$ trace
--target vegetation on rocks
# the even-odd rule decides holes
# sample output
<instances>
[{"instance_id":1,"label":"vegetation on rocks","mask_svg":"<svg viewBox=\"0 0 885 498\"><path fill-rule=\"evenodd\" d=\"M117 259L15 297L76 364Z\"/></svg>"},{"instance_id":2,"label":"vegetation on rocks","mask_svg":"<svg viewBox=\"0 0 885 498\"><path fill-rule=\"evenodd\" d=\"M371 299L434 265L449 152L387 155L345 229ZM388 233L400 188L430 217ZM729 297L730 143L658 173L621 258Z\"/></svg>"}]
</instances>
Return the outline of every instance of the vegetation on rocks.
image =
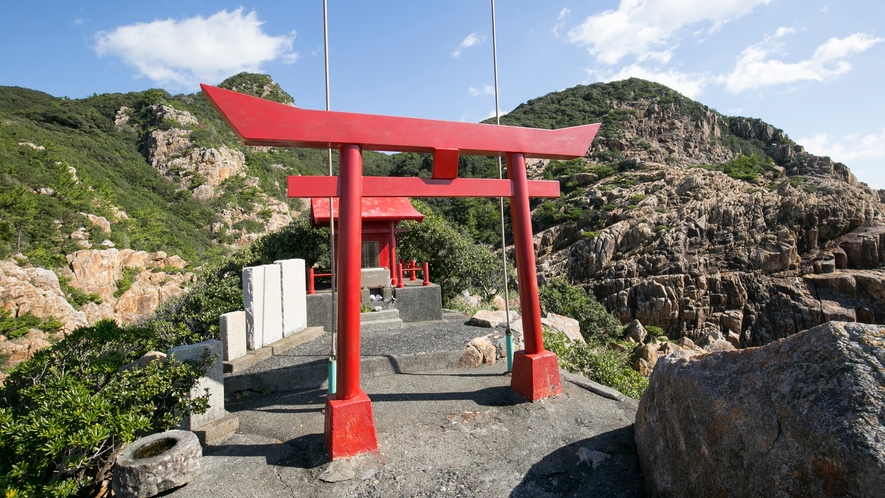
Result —
<instances>
[{"instance_id":1,"label":"vegetation on rocks","mask_svg":"<svg viewBox=\"0 0 885 498\"><path fill-rule=\"evenodd\" d=\"M560 367L570 372L580 374L588 379L613 388L625 395L638 400L648 386L648 379L638 372L631 368L631 356L629 352L602 344L595 341L582 343L568 339L564 333L545 332L543 336L545 349L554 352L557 356Z\"/></svg>"},{"instance_id":2,"label":"vegetation on rocks","mask_svg":"<svg viewBox=\"0 0 885 498\"><path fill-rule=\"evenodd\" d=\"M0 335L7 337L9 339L15 339L26 335L30 329L38 329L47 332L57 332L63 325L61 322L53 318L45 319L38 318L29 312L14 318L9 311L0 308Z\"/></svg>"},{"instance_id":3,"label":"vegetation on rocks","mask_svg":"<svg viewBox=\"0 0 885 498\"><path fill-rule=\"evenodd\" d=\"M603 305L582 289L574 286L561 278L544 285L539 288L541 306L545 314L550 312L570 317L578 320L582 334L587 342L604 342L620 337L621 322L607 311Z\"/></svg>"},{"instance_id":4,"label":"vegetation on rocks","mask_svg":"<svg viewBox=\"0 0 885 498\"><path fill-rule=\"evenodd\" d=\"M613 348L612 343L619 343L623 327L618 320L590 295L580 288L571 285L560 279L539 287L541 303L543 311L568 316L579 321L581 332L587 343L576 342L568 339L564 333L544 332L545 348L557 354L560 367L568 371L580 374L591 380L614 388L628 396L638 399L649 383L647 379L631 367L632 363L631 356L632 346L626 343Z\"/></svg>"}]
</instances>

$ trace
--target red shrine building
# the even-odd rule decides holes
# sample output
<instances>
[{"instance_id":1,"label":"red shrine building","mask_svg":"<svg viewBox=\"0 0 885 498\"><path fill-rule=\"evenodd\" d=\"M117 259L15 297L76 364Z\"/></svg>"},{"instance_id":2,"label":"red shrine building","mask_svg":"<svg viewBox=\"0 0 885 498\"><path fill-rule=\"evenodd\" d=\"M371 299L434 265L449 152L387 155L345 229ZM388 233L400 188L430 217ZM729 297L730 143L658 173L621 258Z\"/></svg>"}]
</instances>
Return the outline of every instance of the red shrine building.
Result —
<instances>
[{"instance_id":1,"label":"red shrine building","mask_svg":"<svg viewBox=\"0 0 885 498\"><path fill-rule=\"evenodd\" d=\"M373 197L362 197L361 204L362 228L361 233L361 269L387 269L386 278L391 285L397 285L397 262L395 234L406 231L395 227L399 222L405 220L423 221L424 216L414 208L408 198L402 197L385 198ZM336 253L339 246L338 235L338 199L332 199L332 212L330 216L330 198L312 198L310 220L313 227L328 227L331 219L335 218L335 241ZM372 273L363 271L364 279L371 278ZM370 284L362 287L375 287Z\"/></svg>"}]
</instances>

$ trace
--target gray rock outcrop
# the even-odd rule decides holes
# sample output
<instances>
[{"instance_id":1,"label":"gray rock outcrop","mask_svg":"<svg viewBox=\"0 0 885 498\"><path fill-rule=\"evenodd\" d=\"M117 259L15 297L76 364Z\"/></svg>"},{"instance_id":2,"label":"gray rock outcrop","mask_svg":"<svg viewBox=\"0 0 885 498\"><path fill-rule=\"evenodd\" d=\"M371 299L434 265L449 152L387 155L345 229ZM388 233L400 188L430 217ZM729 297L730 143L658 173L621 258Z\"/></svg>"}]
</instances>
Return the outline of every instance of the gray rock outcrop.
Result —
<instances>
[{"instance_id":1,"label":"gray rock outcrop","mask_svg":"<svg viewBox=\"0 0 885 498\"><path fill-rule=\"evenodd\" d=\"M885 285L885 207L868 187L842 178L836 167L794 179L762 178L749 182L732 178L721 172L666 164L640 163L638 169L604 179L568 201L584 210L580 221L556 225L535 234L539 278L542 282L563 277L588 289L625 323L638 318L643 324L662 327L670 338L687 337L697 340L712 329L738 335L742 346L759 346L830 320L885 323L882 289Z\"/></svg>"},{"instance_id":2,"label":"gray rock outcrop","mask_svg":"<svg viewBox=\"0 0 885 498\"><path fill-rule=\"evenodd\" d=\"M637 447L649 495L662 497L695 496L881 496L885 479L885 327L852 323L830 322L761 348L685 357L677 353L660 358L639 405L635 428Z\"/></svg>"}]
</instances>

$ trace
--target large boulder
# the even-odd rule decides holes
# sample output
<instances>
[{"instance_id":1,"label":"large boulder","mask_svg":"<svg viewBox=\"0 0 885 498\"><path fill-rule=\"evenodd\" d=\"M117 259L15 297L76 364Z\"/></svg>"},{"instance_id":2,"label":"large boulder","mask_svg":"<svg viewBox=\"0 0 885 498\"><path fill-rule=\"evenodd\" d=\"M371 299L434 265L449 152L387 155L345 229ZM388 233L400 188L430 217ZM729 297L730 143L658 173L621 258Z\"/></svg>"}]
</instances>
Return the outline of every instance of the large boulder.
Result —
<instances>
[{"instance_id":1,"label":"large boulder","mask_svg":"<svg viewBox=\"0 0 885 498\"><path fill-rule=\"evenodd\" d=\"M650 385L642 397L636 417L635 438L649 496L671 497L686 496L882 496L885 482L885 326L838 322L829 322L763 347L686 357L677 354L661 357L650 379Z\"/></svg>"}]
</instances>

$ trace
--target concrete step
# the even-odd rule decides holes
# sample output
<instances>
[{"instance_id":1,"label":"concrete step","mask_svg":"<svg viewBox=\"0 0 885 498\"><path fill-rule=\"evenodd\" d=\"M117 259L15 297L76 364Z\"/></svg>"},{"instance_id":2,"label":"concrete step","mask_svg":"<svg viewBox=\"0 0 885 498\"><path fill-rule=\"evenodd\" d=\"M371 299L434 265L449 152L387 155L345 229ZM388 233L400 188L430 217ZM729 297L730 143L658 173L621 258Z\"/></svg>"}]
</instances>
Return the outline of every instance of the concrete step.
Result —
<instances>
[{"instance_id":1,"label":"concrete step","mask_svg":"<svg viewBox=\"0 0 885 498\"><path fill-rule=\"evenodd\" d=\"M402 319L396 318L395 319L381 320L377 320L366 322L362 322L360 326L361 333L366 333L399 330L403 327Z\"/></svg>"},{"instance_id":2,"label":"concrete step","mask_svg":"<svg viewBox=\"0 0 885 498\"><path fill-rule=\"evenodd\" d=\"M365 323L388 320L394 320L399 319L399 309L394 308L378 311L362 313L360 315L361 323Z\"/></svg>"}]
</instances>

